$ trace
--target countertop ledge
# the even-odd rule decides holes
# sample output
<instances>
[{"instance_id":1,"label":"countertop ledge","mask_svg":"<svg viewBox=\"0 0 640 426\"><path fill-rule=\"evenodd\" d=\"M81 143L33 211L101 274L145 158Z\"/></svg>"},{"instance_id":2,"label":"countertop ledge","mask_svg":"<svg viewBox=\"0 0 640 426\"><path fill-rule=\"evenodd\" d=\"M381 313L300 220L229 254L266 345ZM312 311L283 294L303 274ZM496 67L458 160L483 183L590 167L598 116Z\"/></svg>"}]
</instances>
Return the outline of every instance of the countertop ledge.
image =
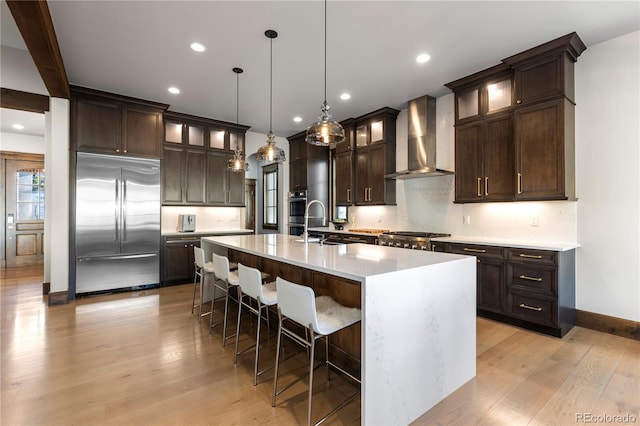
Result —
<instances>
[{"instance_id":1,"label":"countertop ledge","mask_svg":"<svg viewBox=\"0 0 640 426\"><path fill-rule=\"evenodd\" d=\"M164 232L161 234L164 238L166 236L171 237L176 236L183 237L196 236L194 237L209 236L228 235L251 234L254 232L250 229L230 229L226 230L222 229L218 229L216 230L200 230L193 232Z\"/></svg>"},{"instance_id":2,"label":"countertop ledge","mask_svg":"<svg viewBox=\"0 0 640 426\"><path fill-rule=\"evenodd\" d=\"M463 236L455 235L450 237L445 237L433 238L432 241L441 242L476 244L521 248L556 251L562 252L572 250L580 247L580 244L575 242L558 242L542 241L524 240L508 239L481 237Z\"/></svg>"}]
</instances>

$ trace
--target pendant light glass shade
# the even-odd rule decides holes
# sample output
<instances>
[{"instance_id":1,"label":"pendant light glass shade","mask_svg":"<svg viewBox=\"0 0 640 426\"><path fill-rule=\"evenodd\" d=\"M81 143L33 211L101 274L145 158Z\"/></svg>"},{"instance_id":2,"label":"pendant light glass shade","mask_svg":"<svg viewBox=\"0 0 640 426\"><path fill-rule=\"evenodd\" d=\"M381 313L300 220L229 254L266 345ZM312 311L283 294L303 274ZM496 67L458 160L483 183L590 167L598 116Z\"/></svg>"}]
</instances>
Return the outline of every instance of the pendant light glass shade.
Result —
<instances>
[{"instance_id":1,"label":"pendant light glass shade","mask_svg":"<svg viewBox=\"0 0 640 426\"><path fill-rule=\"evenodd\" d=\"M332 117L329 113L330 107L327 103L326 98L326 71L327 67L326 63L327 51L327 1L325 0L324 19L324 100L321 109L322 113L318 121L307 128L305 141L313 145L324 146L334 145L345 140L345 133L343 127L337 122L332 120Z\"/></svg>"},{"instance_id":2,"label":"pendant light glass shade","mask_svg":"<svg viewBox=\"0 0 640 426\"><path fill-rule=\"evenodd\" d=\"M256 161L264 163L281 163L287 160L284 150L276 146L275 135L272 130L272 71L273 67L272 52L273 39L278 36L277 32L273 30L265 30L265 36L270 39L270 110L269 114L270 124L270 129L267 135L267 145L260 147L256 154Z\"/></svg>"},{"instance_id":3,"label":"pendant light glass shade","mask_svg":"<svg viewBox=\"0 0 640 426\"><path fill-rule=\"evenodd\" d=\"M227 168L234 172L245 172L249 170L249 164L246 162L241 150L235 150L233 158L229 159L227 163Z\"/></svg>"},{"instance_id":4,"label":"pendant light glass shade","mask_svg":"<svg viewBox=\"0 0 640 426\"><path fill-rule=\"evenodd\" d=\"M244 172L249 170L249 164L245 160L242 150L239 149L240 144L239 141L238 129L236 127L236 147L233 158L229 159L227 163L227 169L236 172ZM236 108L236 124L239 125L239 75L244 72L242 68L234 67L232 72L236 73L237 79L237 85Z\"/></svg>"},{"instance_id":5,"label":"pendant light glass shade","mask_svg":"<svg viewBox=\"0 0 640 426\"><path fill-rule=\"evenodd\" d=\"M333 117L328 113L330 108L325 101L321 107L322 114L319 118L319 120L310 126L307 130L305 141L311 144L321 146L327 146L339 143L345 140L345 132L341 124L330 119Z\"/></svg>"},{"instance_id":6,"label":"pendant light glass shade","mask_svg":"<svg viewBox=\"0 0 640 426\"><path fill-rule=\"evenodd\" d=\"M286 156L284 150L276 145L275 140L275 135L270 131L267 136L267 145L263 146L259 148L256 154L256 160L260 162L271 163L281 163L286 160Z\"/></svg>"}]
</instances>

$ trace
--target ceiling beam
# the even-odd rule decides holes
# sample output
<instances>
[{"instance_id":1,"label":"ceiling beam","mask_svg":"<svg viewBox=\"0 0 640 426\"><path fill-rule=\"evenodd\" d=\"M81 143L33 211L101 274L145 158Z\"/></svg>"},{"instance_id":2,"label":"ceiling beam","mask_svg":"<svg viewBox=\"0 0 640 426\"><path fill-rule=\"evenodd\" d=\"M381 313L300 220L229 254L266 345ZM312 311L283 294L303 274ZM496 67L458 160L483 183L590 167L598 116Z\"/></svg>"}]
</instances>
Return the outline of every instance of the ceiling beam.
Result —
<instances>
[{"instance_id":1,"label":"ceiling beam","mask_svg":"<svg viewBox=\"0 0 640 426\"><path fill-rule=\"evenodd\" d=\"M38 113L43 113L49 110L49 96L26 92L5 88L0 88L0 107Z\"/></svg>"},{"instance_id":2,"label":"ceiling beam","mask_svg":"<svg viewBox=\"0 0 640 426\"><path fill-rule=\"evenodd\" d=\"M39 1L27 0L5 0L8 6L30 54L51 97L70 98L69 84L47 2L45 0Z\"/></svg>"}]
</instances>

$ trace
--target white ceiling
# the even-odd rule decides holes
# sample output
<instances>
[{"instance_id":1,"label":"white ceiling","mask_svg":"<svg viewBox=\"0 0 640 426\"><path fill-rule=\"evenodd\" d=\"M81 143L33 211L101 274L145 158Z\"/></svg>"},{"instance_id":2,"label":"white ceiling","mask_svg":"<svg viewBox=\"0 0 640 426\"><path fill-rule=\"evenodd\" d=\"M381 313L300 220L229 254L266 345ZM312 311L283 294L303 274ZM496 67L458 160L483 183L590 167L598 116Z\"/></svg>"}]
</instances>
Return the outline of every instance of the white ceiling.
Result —
<instances>
[{"instance_id":1,"label":"white ceiling","mask_svg":"<svg viewBox=\"0 0 640 426\"><path fill-rule=\"evenodd\" d=\"M236 122L236 77L231 68L238 66L245 70L240 79L240 123L252 126L251 131L266 133L269 129L269 41L264 35L265 30L274 28L280 35L273 42L273 129L278 136L288 136L303 130L317 118L323 98L323 1L53 1L49 0L49 6L70 83L170 104L171 110ZM328 1L327 99L337 120L359 116L384 106L402 109L408 100L427 94L438 97L449 92L443 84L496 64L502 59L576 30L588 47L640 28L640 2L636 1L509 1L486 2L482 1ZM2 44L24 49L20 37L6 35L6 5L3 1ZM206 44L207 52L196 54L188 48L193 40ZM423 52L431 54L431 61L417 65L414 57ZM179 87L182 94L172 96L166 90L171 85ZM353 97L343 102L338 96L346 90ZM294 124L292 118L298 114L304 120Z\"/></svg>"}]
</instances>

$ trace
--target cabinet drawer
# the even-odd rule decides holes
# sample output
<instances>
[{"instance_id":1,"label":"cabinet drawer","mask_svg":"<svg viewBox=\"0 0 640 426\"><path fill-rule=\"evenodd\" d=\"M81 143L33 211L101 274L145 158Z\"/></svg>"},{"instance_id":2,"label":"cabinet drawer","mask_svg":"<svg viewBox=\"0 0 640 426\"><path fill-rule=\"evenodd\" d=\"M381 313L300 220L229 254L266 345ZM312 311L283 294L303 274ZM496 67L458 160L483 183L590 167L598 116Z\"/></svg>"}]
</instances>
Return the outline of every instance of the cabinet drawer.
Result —
<instances>
[{"instance_id":1,"label":"cabinet drawer","mask_svg":"<svg viewBox=\"0 0 640 426\"><path fill-rule=\"evenodd\" d=\"M553 295L557 294L556 275L556 269L552 268L543 268L537 265L531 264L520 264L510 263L509 266L511 280L510 281L510 286L518 286L543 292Z\"/></svg>"},{"instance_id":2,"label":"cabinet drawer","mask_svg":"<svg viewBox=\"0 0 640 426\"><path fill-rule=\"evenodd\" d=\"M534 262L541 263L557 265L557 252L553 251L541 250L526 249L508 248L508 256L510 260L520 260L528 262Z\"/></svg>"},{"instance_id":3,"label":"cabinet drawer","mask_svg":"<svg viewBox=\"0 0 640 426\"><path fill-rule=\"evenodd\" d=\"M554 327L557 326L557 300L553 298L537 297L533 295L513 293L509 294L508 314L516 318L535 323Z\"/></svg>"},{"instance_id":4,"label":"cabinet drawer","mask_svg":"<svg viewBox=\"0 0 640 426\"><path fill-rule=\"evenodd\" d=\"M469 244L451 243L449 246L449 252L457 254L461 254L472 255L480 257L495 257L504 258L504 248L495 246L490 246Z\"/></svg>"}]
</instances>

